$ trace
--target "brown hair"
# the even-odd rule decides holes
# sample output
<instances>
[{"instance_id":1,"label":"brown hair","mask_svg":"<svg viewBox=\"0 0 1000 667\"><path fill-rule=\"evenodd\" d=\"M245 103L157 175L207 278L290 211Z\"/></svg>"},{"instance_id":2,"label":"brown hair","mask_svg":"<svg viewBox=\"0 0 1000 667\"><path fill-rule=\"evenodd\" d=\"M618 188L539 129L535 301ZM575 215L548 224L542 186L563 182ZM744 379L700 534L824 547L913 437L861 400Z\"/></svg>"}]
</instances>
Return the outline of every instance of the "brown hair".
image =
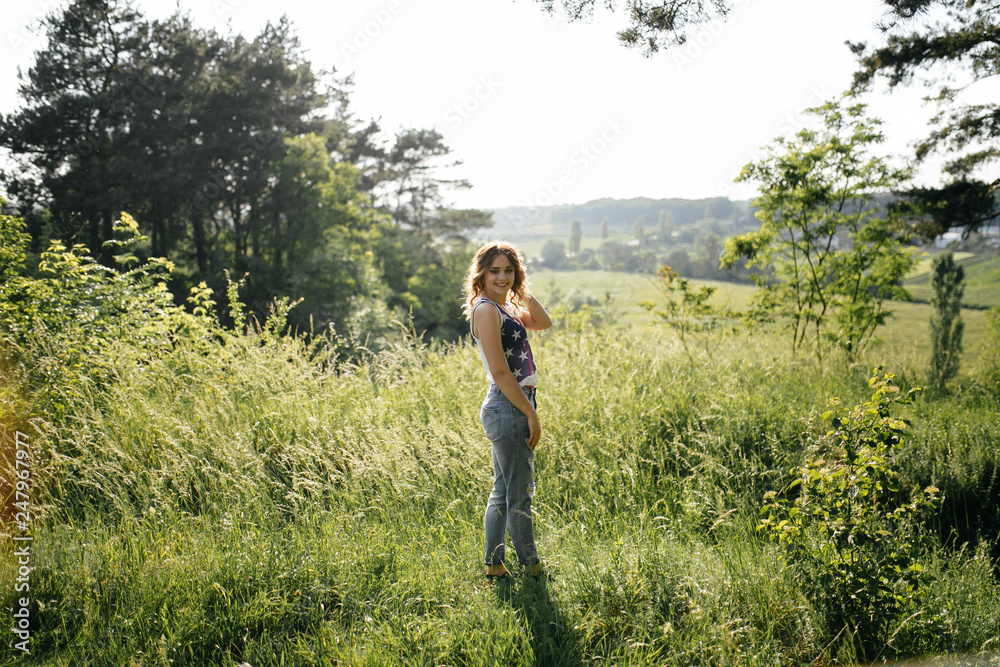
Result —
<instances>
[{"instance_id":1,"label":"brown hair","mask_svg":"<svg viewBox=\"0 0 1000 667\"><path fill-rule=\"evenodd\" d=\"M467 318L470 319L474 301L485 291L485 279L488 271L497 255L501 253L506 255L514 269L514 281L509 293L510 301L516 305L520 305L525 296L527 284L525 270L521 256L517 249L509 243L502 241L493 241L483 246L477 251L470 264L462 292L466 298L463 308Z\"/></svg>"}]
</instances>

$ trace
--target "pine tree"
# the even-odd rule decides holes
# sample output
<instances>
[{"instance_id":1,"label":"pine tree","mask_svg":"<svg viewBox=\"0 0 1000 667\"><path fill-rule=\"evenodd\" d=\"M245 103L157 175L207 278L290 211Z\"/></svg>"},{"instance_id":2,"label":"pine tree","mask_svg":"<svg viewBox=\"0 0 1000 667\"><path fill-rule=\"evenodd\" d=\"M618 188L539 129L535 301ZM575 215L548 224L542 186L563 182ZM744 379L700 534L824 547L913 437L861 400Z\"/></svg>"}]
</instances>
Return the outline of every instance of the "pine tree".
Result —
<instances>
[{"instance_id":1,"label":"pine tree","mask_svg":"<svg viewBox=\"0 0 1000 667\"><path fill-rule=\"evenodd\" d=\"M575 256L579 254L582 237L582 229L580 220L575 219L571 222L570 237L570 241L569 246L571 255Z\"/></svg>"},{"instance_id":2,"label":"pine tree","mask_svg":"<svg viewBox=\"0 0 1000 667\"><path fill-rule=\"evenodd\" d=\"M961 302L964 290L964 268L955 262L953 254L949 251L934 259L932 283L934 294L932 301L934 312L931 319L932 353L930 369L930 383L936 392L942 392L948 382L957 374L962 348L964 325L961 315Z\"/></svg>"}]
</instances>

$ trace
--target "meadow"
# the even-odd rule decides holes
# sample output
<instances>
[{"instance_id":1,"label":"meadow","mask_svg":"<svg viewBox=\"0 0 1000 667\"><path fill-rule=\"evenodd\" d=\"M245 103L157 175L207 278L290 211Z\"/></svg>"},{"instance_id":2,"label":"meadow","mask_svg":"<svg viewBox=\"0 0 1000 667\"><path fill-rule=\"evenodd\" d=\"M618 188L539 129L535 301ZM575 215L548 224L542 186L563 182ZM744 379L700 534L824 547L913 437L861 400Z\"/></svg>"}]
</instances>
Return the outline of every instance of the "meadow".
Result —
<instances>
[{"instance_id":1,"label":"meadow","mask_svg":"<svg viewBox=\"0 0 1000 667\"><path fill-rule=\"evenodd\" d=\"M69 370L53 371L63 351L40 340L31 352L36 376L13 364L4 365L3 425L27 432L32 448L34 520L30 580L31 654L2 643L0 665L775 665L844 664L921 657L945 664L995 664L1000 653L1000 592L996 566L1000 503L996 444L1000 437L994 350L998 334L981 321L952 392L892 406L893 416L910 421L891 460L900 506L931 484L941 491L936 508L909 531L881 538L907 551L905 569L920 574L915 585L902 586L897 563L865 580L877 598L866 619L843 619L848 599L830 600L815 583L814 569L760 529L770 498L788 492L796 473L828 445L830 398L850 406L870 400L872 367L882 364L903 390L925 380L928 306L907 303L881 343L856 362L791 356L781 335L745 333L721 340L714 354L686 355L666 328L640 317L646 280L585 274L535 275L538 292L579 290L598 298L614 289L607 311L553 307L557 325L531 341L543 378L538 401L544 433L536 456L536 533L548 576L489 584L482 575L482 513L491 478L489 447L477 418L486 380L471 344L426 345L409 335L381 353L346 357L334 339L324 345L282 335L280 311L269 323L233 333L217 326L210 315L188 316L169 342L137 349L111 341ZM21 594L5 584L0 618L10 625ZM16 559L0 558L0 580L15 581ZM746 298L741 287L722 297Z\"/></svg>"}]
</instances>

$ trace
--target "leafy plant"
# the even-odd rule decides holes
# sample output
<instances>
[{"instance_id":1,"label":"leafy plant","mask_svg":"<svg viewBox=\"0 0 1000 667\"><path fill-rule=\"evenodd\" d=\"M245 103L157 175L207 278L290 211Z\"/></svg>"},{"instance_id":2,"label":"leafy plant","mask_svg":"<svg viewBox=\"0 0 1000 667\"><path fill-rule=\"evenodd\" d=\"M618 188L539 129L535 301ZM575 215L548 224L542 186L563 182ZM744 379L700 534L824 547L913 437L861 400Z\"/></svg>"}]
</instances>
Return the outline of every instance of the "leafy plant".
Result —
<instances>
[{"instance_id":1,"label":"leafy plant","mask_svg":"<svg viewBox=\"0 0 1000 667\"><path fill-rule=\"evenodd\" d=\"M54 389L74 385L78 378L100 379L113 364L168 348L171 344L171 333L184 311L174 306L164 278L173 266L168 260L154 259L139 265L129 249L144 240L134 219L124 212L114 224L115 238L104 244L120 268L113 269L95 262L83 245L68 247L55 241L42 253L36 266L30 264L27 253L30 240L20 219L4 216L0 220L0 233L5 249L0 260L0 322L6 333L6 342L11 356L25 363L29 383L36 387Z\"/></svg>"},{"instance_id":2,"label":"leafy plant","mask_svg":"<svg viewBox=\"0 0 1000 667\"><path fill-rule=\"evenodd\" d=\"M883 141L878 120L866 118L864 104L843 108L835 101L808 111L822 120L821 130L802 129L793 140L777 139L761 160L747 164L737 180L759 182L761 195L755 202L760 229L727 239L721 264L730 268L740 257L748 258L747 267L760 270L758 308L785 319L791 331L793 354L811 341L818 355L831 341L854 360L870 342L875 331L891 313L884 306L884 300L906 294L899 285L913 263L913 255L902 245L895 211L884 209L879 200L880 193L893 189L909 177L907 169L894 169L886 158L869 155L870 147Z\"/></svg>"},{"instance_id":3,"label":"leafy plant","mask_svg":"<svg viewBox=\"0 0 1000 667\"><path fill-rule=\"evenodd\" d=\"M709 301L716 291L716 287L704 285L696 289L688 278L683 278L669 266L663 266L656 272L666 299L664 307L659 309L654 301L643 301L639 305L665 321L667 325L675 330L687 356L692 357L691 348L699 342L710 356L713 350L712 342L732 325L735 315L727 308L710 304Z\"/></svg>"},{"instance_id":4,"label":"leafy plant","mask_svg":"<svg viewBox=\"0 0 1000 667\"><path fill-rule=\"evenodd\" d=\"M891 626L927 578L916 557L924 534L919 527L919 519L936 504L938 490L933 487L908 495L892 463L892 452L900 447L910 423L890 414L891 407L912 402L918 386L901 395L893 374L876 367L868 383L873 391L871 398L844 412L835 398L831 402L833 409L823 414L833 427L819 442L812 460L793 470L796 478L781 496L772 491L765 494L760 530L781 546L783 557L796 571L811 599L825 612L831 632L851 635L863 655L872 658L888 643Z\"/></svg>"}]
</instances>

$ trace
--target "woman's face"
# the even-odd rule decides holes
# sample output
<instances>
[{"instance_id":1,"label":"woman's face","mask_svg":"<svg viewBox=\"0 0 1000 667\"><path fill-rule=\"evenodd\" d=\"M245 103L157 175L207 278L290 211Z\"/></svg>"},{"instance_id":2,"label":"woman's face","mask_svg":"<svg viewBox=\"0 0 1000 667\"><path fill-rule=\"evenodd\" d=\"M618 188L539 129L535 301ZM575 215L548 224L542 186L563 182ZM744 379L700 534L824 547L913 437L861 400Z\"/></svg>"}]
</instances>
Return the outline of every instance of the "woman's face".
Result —
<instances>
[{"instance_id":1,"label":"woman's face","mask_svg":"<svg viewBox=\"0 0 1000 667\"><path fill-rule=\"evenodd\" d=\"M515 279L515 269L507 255L501 252L494 258L485 276L484 292L487 297L498 303L506 303L508 291L513 287Z\"/></svg>"}]
</instances>

